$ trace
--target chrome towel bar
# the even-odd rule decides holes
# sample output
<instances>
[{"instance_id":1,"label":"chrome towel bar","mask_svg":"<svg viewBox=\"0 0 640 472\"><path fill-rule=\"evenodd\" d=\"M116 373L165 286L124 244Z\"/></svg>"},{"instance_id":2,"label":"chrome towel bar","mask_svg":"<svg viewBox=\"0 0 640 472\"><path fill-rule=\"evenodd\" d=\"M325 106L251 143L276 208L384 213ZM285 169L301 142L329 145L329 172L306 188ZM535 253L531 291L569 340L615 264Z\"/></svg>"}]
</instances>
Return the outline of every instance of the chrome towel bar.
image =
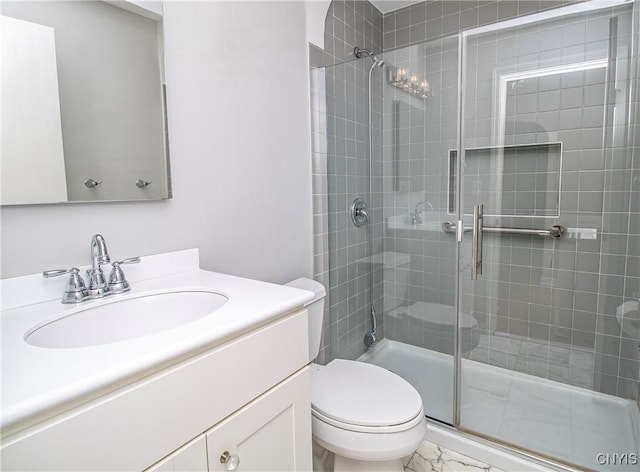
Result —
<instances>
[{"instance_id":1,"label":"chrome towel bar","mask_svg":"<svg viewBox=\"0 0 640 472\"><path fill-rule=\"evenodd\" d=\"M550 237L554 239L562 239L566 232L566 228L562 225L554 225L550 228L541 230L535 229L513 228L494 227L484 226L482 231L487 232L509 234L532 235L546 237ZM444 221L442 225L443 230L448 233L454 233L456 230L456 224L451 221ZM471 226L463 228L465 232L474 230Z\"/></svg>"}]
</instances>

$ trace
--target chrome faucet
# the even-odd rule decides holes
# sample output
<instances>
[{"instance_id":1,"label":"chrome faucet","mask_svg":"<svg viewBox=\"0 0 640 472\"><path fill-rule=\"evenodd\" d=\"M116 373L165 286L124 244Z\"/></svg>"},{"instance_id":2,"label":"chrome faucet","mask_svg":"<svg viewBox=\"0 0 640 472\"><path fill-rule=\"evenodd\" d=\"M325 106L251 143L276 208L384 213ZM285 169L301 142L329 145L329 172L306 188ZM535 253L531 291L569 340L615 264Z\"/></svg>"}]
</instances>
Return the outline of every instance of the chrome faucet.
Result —
<instances>
[{"instance_id":1,"label":"chrome faucet","mask_svg":"<svg viewBox=\"0 0 640 472\"><path fill-rule=\"evenodd\" d=\"M110 257L107 250L106 243L102 235L96 234L92 237L91 244L92 264L94 270L99 268L100 264L105 264L110 262Z\"/></svg>"},{"instance_id":2,"label":"chrome faucet","mask_svg":"<svg viewBox=\"0 0 640 472\"><path fill-rule=\"evenodd\" d=\"M421 201L416 204L414 211L411 215L411 224L423 224L422 215L423 211L428 207L432 210L434 210L433 206L430 202L426 201ZM419 209L420 205L424 205L425 208Z\"/></svg>"},{"instance_id":3,"label":"chrome faucet","mask_svg":"<svg viewBox=\"0 0 640 472\"><path fill-rule=\"evenodd\" d=\"M139 263L140 256L112 262L112 270L107 283L101 265L110 263L111 259L109 255L104 237L96 233L91 240L91 250L92 268L87 270L88 280L88 288L86 288L82 277L78 268L49 270L42 273L44 277L48 278L66 274L70 275L61 303L79 303L84 301L103 297L106 295L122 293L130 290L130 286L122 270L121 265Z\"/></svg>"},{"instance_id":4,"label":"chrome faucet","mask_svg":"<svg viewBox=\"0 0 640 472\"><path fill-rule=\"evenodd\" d=\"M96 234L92 238L91 245L92 268L87 270L89 285L87 291L90 298L99 298L109 294L109 288L100 265L110 263L110 258L104 238L100 234Z\"/></svg>"}]
</instances>

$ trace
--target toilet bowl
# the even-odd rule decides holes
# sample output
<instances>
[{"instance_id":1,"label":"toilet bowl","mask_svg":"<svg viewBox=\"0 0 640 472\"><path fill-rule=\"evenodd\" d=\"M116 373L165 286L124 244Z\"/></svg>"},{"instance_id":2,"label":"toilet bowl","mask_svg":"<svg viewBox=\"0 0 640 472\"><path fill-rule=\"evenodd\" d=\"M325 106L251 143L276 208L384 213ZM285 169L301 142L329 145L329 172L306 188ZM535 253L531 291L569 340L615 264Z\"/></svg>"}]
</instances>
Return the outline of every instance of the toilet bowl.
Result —
<instances>
[{"instance_id":1,"label":"toilet bowl","mask_svg":"<svg viewBox=\"0 0 640 472\"><path fill-rule=\"evenodd\" d=\"M311 363L311 387L312 431L314 442L329 454L324 454L322 469L335 472L352 471L403 471L401 458L415 452L426 434L426 422L420 395L408 382L390 371L375 365L351 360L336 359L324 366ZM287 284L293 287L312 291L317 295L308 304L310 361L314 360L319 351L322 326L325 290L321 284L309 279L298 279Z\"/></svg>"}]
</instances>

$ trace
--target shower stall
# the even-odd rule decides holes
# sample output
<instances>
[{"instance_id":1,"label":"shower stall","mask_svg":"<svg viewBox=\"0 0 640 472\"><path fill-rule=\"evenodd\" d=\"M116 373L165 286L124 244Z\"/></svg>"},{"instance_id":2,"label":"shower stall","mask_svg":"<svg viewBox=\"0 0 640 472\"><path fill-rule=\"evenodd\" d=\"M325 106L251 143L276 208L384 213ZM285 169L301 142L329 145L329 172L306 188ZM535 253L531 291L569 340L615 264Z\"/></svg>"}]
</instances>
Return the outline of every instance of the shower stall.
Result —
<instances>
[{"instance_id":1,"label":"shower stall","mask_svg":"<svg viewBox=\"0 0 640 472\"><path fill-rule=\"evenodd\" d=\"M578 3L465 30L394 50L374 51L385 65L374 70L368 57L312 70L316 220L316 273L329 289L323 347L324 361L341 357L379 364L407 379L421 393L429 419L544 461L593 470L640 471L640 119L639 2L628 1ZM356 198L366 201L368 224L354 226L350 209ZM366 349L362 337L371 330L370 303L376 307L378 345Z\"/></svg>"}]
</instances>

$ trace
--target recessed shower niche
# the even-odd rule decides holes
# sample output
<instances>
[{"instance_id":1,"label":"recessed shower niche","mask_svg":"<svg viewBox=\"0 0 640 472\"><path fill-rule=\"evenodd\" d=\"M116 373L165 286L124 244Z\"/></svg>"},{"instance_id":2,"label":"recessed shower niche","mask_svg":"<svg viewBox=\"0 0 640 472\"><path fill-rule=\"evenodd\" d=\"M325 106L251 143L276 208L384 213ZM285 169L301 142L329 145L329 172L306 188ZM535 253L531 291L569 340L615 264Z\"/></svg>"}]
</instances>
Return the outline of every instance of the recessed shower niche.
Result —
<instances>
[{"instance_id":1,"label":"recessed shower niche","mask_svg":"<svg viewBox=\"0 0 640 472\"><path fill-rule=\"evenodd\" d=\"M562 142L465 149L465 177L469 187L465 189L464 214L473 214L473 202L483 202L486 216L508 216L558 218L560 210L562 155ZM457 150L449 150L448 173L448 214L454 214L455 210Z\"/></svg>"}]
</instances>

